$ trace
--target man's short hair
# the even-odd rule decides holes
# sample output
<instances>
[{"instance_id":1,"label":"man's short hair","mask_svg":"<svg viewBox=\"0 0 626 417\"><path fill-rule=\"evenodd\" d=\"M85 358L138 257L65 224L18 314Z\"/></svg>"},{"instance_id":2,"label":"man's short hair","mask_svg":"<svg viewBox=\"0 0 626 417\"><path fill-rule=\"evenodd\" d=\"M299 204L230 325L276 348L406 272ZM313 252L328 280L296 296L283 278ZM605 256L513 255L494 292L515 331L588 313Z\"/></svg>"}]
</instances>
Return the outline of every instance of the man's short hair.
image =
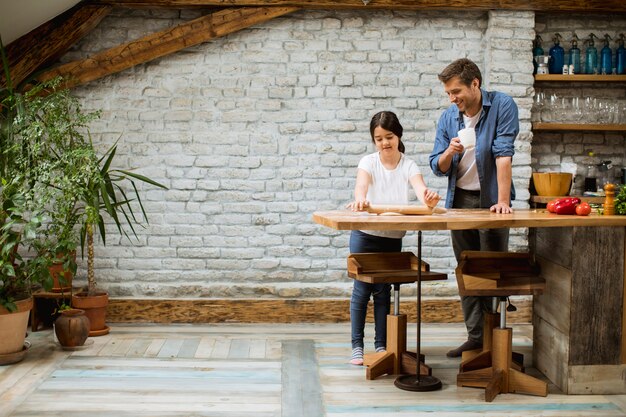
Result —
<instances>
[{"instance_id":1,"label":"man's short hair","mask_svg":"<svg viewBox=\"0 0 626 417\"><path fill-rule=\"evenodd\" d=\"M465 58L456 60L444 68L444 69L438 76L439 80L444 83L446 83L454 77L458 77L464 85L470 86L474 79L478 79L479 83L479 88L482 84L482 75L477 65L469 59Z\"/></svg>"}]
</instances>

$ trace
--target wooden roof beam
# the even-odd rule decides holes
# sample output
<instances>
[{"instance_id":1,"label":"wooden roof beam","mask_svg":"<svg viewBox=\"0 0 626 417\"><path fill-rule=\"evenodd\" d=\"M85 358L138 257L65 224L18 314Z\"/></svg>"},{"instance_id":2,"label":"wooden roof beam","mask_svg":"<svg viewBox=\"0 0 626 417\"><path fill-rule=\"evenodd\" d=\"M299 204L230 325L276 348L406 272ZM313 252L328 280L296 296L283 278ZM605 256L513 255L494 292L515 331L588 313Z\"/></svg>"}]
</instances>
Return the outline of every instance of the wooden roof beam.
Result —
<instances>
[{"instance_id":1,"label":"wooden roof beam","mask_svg":"<svg viewBox=\"0 0 626 417\"><path fill-rule=\"evenodd\" d=\"M448 9L470 9L487 10L500 9L542 11L595 12L626 13L626 3L622 0L468 0L308 0L91 0L95 3L121 7L135 8L140 7L165 8L216 7L294 7L310 9L384 9L401 10Z\"/></svg>"},{"instance_id":2,"label":"wooden roof beam","mask_svg":"<svg viewBox=\"0 0 626 417\"><path fill-rule=\"evenodd\" d=\"M93 29L110 11L113 7L104 5L87 5L83 3L79 3L60 15L41 25L25 35L17 39L6 46L7 56L11 73L11 80L14 87L27 78L41 66L56 60ZM0 85L5 85L4 71L0 76Z\"/></svg>"},{"instance_id":3,"label":"wooden roof beam","mask_svg":"<svg viewBox=\"0 0 626 417\"><path fill-rule=\"evenodd\" d=\"M86 59L65 64L44 73L37 79L44 81L59 76L64 78L66 87L70 88L77 85L86 83L178 51L246 28L292 12L299 9L291 7L275 7L271 8L245 8L225 9L181 24L175 27L148 35L137 40L117 46Z\"/></svg>"}]
</instances>

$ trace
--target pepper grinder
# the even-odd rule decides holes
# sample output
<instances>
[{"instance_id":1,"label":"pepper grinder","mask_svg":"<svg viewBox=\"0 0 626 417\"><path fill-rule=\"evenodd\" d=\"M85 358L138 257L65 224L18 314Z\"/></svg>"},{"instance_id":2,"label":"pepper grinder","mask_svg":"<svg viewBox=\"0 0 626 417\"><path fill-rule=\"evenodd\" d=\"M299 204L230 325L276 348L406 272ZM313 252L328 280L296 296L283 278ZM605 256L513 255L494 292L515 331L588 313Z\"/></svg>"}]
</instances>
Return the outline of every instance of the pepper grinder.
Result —
<instances>
[{"instance_id":1,"label":"pepper grinder","mask_svg":"<svg viewBox=\"0 0 626 417\"><path fill-rule=\"evenodd\" d=\"M611 183L604 184L605 197L604 206L603 204L604 210L604 215L615 215L614 199L615 191L615 185Z\"/></svg>"}]
</instances>

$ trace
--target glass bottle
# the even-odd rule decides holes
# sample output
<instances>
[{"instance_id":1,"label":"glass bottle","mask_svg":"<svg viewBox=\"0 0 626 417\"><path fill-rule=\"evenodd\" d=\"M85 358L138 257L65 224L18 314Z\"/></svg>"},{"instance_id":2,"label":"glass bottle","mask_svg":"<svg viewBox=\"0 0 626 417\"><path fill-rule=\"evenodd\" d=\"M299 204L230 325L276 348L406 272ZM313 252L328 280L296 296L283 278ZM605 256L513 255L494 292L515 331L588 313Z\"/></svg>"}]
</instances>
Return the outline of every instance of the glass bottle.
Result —
<instances>
[{"instance_id":1,"label":"glass bottle","mask_svg":"<svg viewBox=\"0 0 626 417\"><path fill-rule=\"evenodd\" d=\"M625 36L622 32L617 39L618 47L616 51L616 68L617 74L626 74L626 49L624 46Z\"/></svg>"},{"instance_id":2,"label":"glass bottle","mask_svg":"<svg viewBox=\"0 0 626 417\"><path fill-rule=\"evenodd\" d=\"M561 36L559 33L555 33L553 40L555 44L550 48L549 53L550 56L549 71L550 74L562 74L564 62L564 49L560 45Z\"/></svg>"},{"instance_id":3,"label":"glass bottle","mask_svg":"<svg viewBox=\"0 0 626 417\"><path fill-rule=\"evenodd\" d=\"M601 50L600 73L603 75L607 75L612 73L612 67L613 69L612 62L613 62L612 57L612 51L609 45L611 38L608 34L604 34L604 46Z\"/></svg>"},{"instance_id":4,"label":"glass bottle","mask_svg":"<svg viewBox=\"0 0 626 417\"><path fill-rule=\"evenodd\" d=\"M597 36L590 32L589 38L585 42L587 45L585 63L585 74L592 74L597 73L597 50L594 45L594 37L597 38Z\"/></svg>"},{"instance_id":5,"label":"glass bottle","mask_svg":"<svg viewBox=\"0 0 626 417\"><path fill-rule=\"evenodd\" d=\"M578 36L574 33L571 42L572 46L569 51L569 65L573 65L574 70L574 74L580 74L580 54L581 52L577 45L579 40Z\"/></svg>"},{"instance_id":6,"label":"glass bottle","mask_svg":"<svg viewBox=\"0 0 626 417\"><path fill-rule=\"evenodd\" d=\"M586 175L584 181L584 192L597 192L597 185L596 168L594 164L592 159L594 155L593 151L588 152L589 160L590 161L587 167Z\"/></svg>"},{"instance_id":7,"label":"glass bottle","mask_svg":"<svg viewBox=\"0 0 626 417\"><path fill-rule=\"evenodd\" d=\"M533 75L537 73L538 64L536 60L537 55L538 56L542 56L544 55L544 51L541 44L542 40L541 36L537 34L534 41L533 42L533 51L532 49L533 55Z\"/></svg>"}]
</instances>

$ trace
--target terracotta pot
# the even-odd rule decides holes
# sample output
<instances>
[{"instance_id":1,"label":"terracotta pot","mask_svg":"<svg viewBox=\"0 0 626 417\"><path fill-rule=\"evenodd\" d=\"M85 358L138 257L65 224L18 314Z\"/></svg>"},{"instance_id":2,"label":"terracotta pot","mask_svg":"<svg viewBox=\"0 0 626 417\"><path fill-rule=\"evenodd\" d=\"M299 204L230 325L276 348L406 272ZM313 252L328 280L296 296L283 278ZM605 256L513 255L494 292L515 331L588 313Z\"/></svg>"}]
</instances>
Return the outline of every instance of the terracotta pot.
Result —
<instances>
[{"instance_id":1,"label":"terracotta pot","mask_svg":"<svg viewBox=\"0 0 626 417\"><path fill-rule=\"evenodd\" d=\"M85 314L89 320L90 324L90 328L89 337L98 336L108 334L109 328L106 324L106 309L108 305L108 294L105 292L100 292L93 295L87 295L87 293L79 293L72 296L72 307L84 310Z\"/></svg>"},{"instance_id":2,"label":"terracotta pot","mask_svg":"<svg viewBox=\"0 0 626 417\"><path fill-rule=\"evenodd\" d=\"M49 267L50 274L53 280L53 285L50 292L60 293L61 292L70 292L72 288L72 282L74 274L70 271L64 271L62 263L55 264L54 264ZM76 257L76 253L74 250L71 254L72 258L75 263ZM65 255L61 254L57 254L57 258L61 258Z\"/></svg>"},{"instance_id":3,"label":"terracotta pot","mask_svg":"<svg viewBox=\"0 0 626 417\"><path fill-rule=\"evenodd\" d=\"M27 329L29 314L33 304L33 297L16 302L17 308L17 312L10 312L0 305L0 355L4 355L14 353L23 350L25 337Z\"/></svg>"},{"instance_id":4,"label":"terracotta pot","mask_svg":"<svg viewBox=\"0 0 626 417\"><path fill-rule=\"evenodd\" d=\"M90 323L88 318L85 314L85 310L76 309L62 310L60 314L56 320L54 325L55 333L60 344L65 347L73 347L82 346L85 342L89 334L90 328Z\"/></svg>"}]
</instances>

